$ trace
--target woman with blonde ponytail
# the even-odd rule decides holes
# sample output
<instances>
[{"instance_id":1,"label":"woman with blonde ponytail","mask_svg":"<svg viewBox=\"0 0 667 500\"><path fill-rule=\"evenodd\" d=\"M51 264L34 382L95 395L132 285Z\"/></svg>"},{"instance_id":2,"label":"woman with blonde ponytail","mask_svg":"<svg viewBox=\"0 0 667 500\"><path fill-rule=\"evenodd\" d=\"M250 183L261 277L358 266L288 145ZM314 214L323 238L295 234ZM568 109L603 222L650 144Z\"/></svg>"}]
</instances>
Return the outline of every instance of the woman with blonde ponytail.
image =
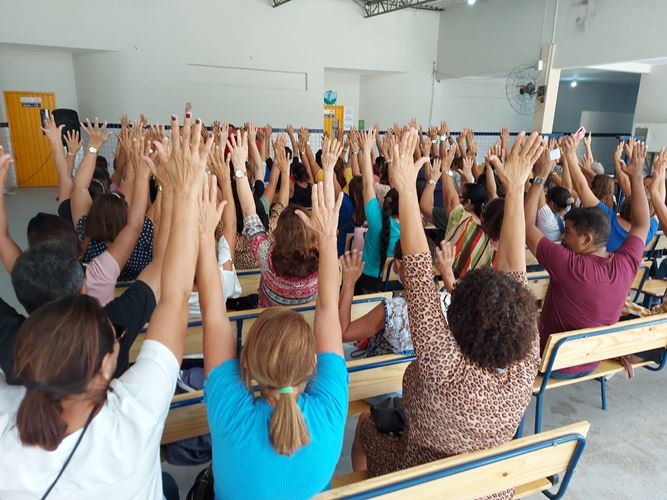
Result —
<instances>
[{"instance_id":1,"label":"woman with blonde ponytail","mask_svg":"<svg viewBox=\"0 0 667 500\"><path fill-rule=\"evenodd\" d=\"M335 201L332 168L324 168L324 184L313 185L311 217L297 211L302 221L317 234L319 245L319 284L314 330L297 312L283 309L266 310L253 324L238 361L235 341L225 309L220 282L212 271L216 266L213 234L202 236L197 270L204 324L204 362L207 375L204 392L213 447L212 466L216 498L255 498L290 499L309 498L328 487L341 451L348 404L348 378L342 348L342 335L337 311L339 290L336 234L342 195ZM326 157L336 158L341 154L338 142L325 140L323 151L323 165L334 165Z\"/></svg>"}]
</instances>

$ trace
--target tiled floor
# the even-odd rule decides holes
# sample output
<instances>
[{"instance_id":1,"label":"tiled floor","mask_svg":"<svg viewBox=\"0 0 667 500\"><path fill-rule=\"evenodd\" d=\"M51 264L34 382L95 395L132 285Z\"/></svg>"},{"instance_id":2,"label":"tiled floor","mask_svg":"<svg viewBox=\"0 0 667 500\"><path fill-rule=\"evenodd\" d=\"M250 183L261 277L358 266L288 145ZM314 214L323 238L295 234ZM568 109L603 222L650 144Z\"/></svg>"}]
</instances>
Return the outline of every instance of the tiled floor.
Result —
<instances>
[{"instance_id":1,"label":"tiled floor","mask_svg":"<svg viewBox=\"0 0 667 500\"><path fill-rule=\"evenodd\" d=\"M602 498L617 499L666 498L667 468L663 467L661 458L667 438L667 400L665 388L665 373L654 373L643 370L638 372L636 378L629 381L622 375L615 376L608 382L608 410L600 410L599 384L595 381L572 385L546 394L544 430L586 419L592 424L587 447L568 491L567 498L584 500ZM55 190L49 189L20 190L16 195L6 197L11 233L22 248L26 246L25 230L29 219L38 211L56 212ZM202 466L190 467L174 467L165 465L165 469L172 473L180 484L182 499ZM349 453L356 419L350 419L337 473L350 472ZM0 277L0 291L2 298L13 305L17 305L8 275L3 272ZM535 404L531 404L527 416L527 433L531 427ZM534 498L545 498L539 494Z\"/></svg>"}]
</instances>

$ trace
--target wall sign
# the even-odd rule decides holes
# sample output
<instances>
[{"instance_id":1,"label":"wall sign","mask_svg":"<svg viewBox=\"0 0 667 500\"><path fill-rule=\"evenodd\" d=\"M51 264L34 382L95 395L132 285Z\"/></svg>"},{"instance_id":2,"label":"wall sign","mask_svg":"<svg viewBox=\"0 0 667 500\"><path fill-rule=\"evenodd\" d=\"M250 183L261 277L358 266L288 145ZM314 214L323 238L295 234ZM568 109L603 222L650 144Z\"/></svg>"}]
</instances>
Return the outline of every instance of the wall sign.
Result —
<instances>
[{"instance_id":1,"label":"wall sign","mask_svg":"<svg viewBox=\"0 0 667 500\"><path fill-rule=\"evenodd\" d=\"M29 107L40 108L42 105L42 101L41 97L22 97L20 98L21 106L24 107Z\"/></svg>"},{"instance_id":2,"label":"wall sign","mask_svg":"<svg viewBox=\"0 0 667 500\"><path fill-rule=\"evenodd\" d=\"M337 94L335 91L331 90L326 90L324 93L324 103L327 105L333 105L336 103L337 99Z\"/></svg>"}]
</instances>

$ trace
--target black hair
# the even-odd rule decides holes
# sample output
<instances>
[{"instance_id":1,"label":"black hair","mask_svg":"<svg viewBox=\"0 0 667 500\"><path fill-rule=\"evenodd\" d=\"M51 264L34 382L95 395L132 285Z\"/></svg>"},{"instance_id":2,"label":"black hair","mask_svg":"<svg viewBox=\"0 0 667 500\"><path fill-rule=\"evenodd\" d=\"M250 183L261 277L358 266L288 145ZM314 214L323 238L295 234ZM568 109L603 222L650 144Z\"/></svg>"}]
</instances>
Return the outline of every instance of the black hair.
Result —
<instances>
[{"instance_id":1,"label":"black hair","mask_svg":"<svg viewBox=\"0 0 667 500\"><path fill-rule=\"evenodd\" d=\"M81 244L72 224L72 223L57 215L40 212L28 222L27 235L28 246L32 247L40 243L54 240L59 241L68 247L72 252L74 256L79 257L81 252Z\"/></svg>"},{"instance_id":2,"label":"black hair","mask_svg":"<svg viewBox=\"0 0 667 500\"><path fill-rule=\"evenodd\" d=\"M320 149L316 152L315 156L315 160L318 166L322 167L322 150Z\"/></svg>"},{"instance_id":3,"label":"black hair","mask_svg":"<svg viewBox=\"0 0 667 500\"><path fill-rule=\"evenodd\" d=\"M84 270L76 255L72 253L71 248L58 241L47 241L30 248L18 258L11 272L11 278L16 296L25 309L29 313L46 303L78 294L84 282Z\"/></svg>"},{"instance_id":4,"label":"black hair","mask_svg":"<svg viewBox=\"0 0 667 500\"><path fill-rule=\"evenodd\" d=\"M610 220L606 213L597 207L589 207L585 208L581 207L571 209L564 217L564 221L571 221L577 234L581 235L587 233L592 234L596 245L600 245L605 244L609 238L611 229Z\"/></svg>"},{"instance_id":5,"label":"black hair","mask_svg":"<svg viewBox=\"0 0 667 500\"><path fill-rule=\"evenodd\" d=\"M309 179L308 173L305 166L298 160L294 160L290 167L291 174L296 182L307 182Z\"/></svg>"},{"instance_id":6,"label":"black hair","mask_svg":"<svg viewBox=\"0 0 667 500\"><path fill-rule=\"evenodd\" d=\"M570 193L566 188L559 186L554 186L547 191L547 199L550 201L560 210L566 209L574 203L574 199L572 197Z\"/></svg>"},{"instance_id":7,"label":"black hair","mask_svg":"<svg viewBox=\"0 0 667 500\"><path fill-rule=\"evenodd\" d=\"M485 234L493 241L499 241L504 215L504 198L495 198L485 204L481 218L481 227Z\"/></svg>"},{"instance_id":8,"label":"black hair","mask_svg":"<svg viewBox=\"0 0 667 500\"><path fill-rule=\"evenodd\" d=\"M463 199L470 202L473 208L473 211L478 217L481 216L486 199L486 187L473 183L465 183L462 188L461 192Z\"/></svg>"},{"instance_id":9,"label":"black hair","mask_svg":"<svg viewBox=\"0 0 667 500\"><path fill-rule=\"evenodd\" d=\"M399 205L399 192L393 188L386 194L382 208L382 224L380 244L380 277L385 265L387 257L389 242L391 235L391 218L398 215Z\"/></svg>"}]
</instances>

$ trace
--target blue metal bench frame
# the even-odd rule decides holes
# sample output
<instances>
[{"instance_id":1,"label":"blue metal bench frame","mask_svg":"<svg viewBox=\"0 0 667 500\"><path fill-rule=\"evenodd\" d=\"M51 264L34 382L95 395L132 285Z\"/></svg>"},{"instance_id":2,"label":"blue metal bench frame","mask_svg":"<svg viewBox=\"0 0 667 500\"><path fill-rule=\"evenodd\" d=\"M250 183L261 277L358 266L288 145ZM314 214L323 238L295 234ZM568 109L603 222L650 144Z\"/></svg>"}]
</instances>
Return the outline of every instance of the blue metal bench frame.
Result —
<instances>
[{"instance_id":1,"label":"blue metal bench frame","mask_svg":"<svg viewBox=\"0 0 667 500\"><path fill-rule=\"evenodd\" d=\"M536 398L535 427L535 433L541 432L544 397L546 391L553 371L554 364L561 346L568 342L584 338L597 337L635 328L638 327L635 325L628 325L619 324L594 332L570 335L559 340L553 348L551 352L546 371L541 374L543 378L538 392L533 394ZM603 376L596 379L590 379L600 381L601 393L601 406L604 411L607 407L606 392L606 377ZM663 354L661 359L656 366L646 365L645 368L651 371L659 371L663 369L667 363L667 349ZM667 318L663 318L642 323L641 327L645 327L660 324L667 323ZM523 421L519 429L522 430Z\"/></svg>"},{"instance_id":2,"label":"blue metal bench frame","mask_svg":"<svg viewBox=\"0 0 667 500\"><path fill-rule=\"evenodd\" d=\"M437 471L423 474L419 476L398 481L394 483L351 495L339 497L342 498L367 499L401 490L436 480L473 470L533 452L570 442L577 442L576 447L557 491L553 493L546 490L541 492L550 499L558 499L562 498L568 487L575 469L586 445L586 439L583 435L573 433L557 438L545 440L501 453ZM443 492L443 497L446 497L446 492Z\"/></svg>"}]
</instances>

